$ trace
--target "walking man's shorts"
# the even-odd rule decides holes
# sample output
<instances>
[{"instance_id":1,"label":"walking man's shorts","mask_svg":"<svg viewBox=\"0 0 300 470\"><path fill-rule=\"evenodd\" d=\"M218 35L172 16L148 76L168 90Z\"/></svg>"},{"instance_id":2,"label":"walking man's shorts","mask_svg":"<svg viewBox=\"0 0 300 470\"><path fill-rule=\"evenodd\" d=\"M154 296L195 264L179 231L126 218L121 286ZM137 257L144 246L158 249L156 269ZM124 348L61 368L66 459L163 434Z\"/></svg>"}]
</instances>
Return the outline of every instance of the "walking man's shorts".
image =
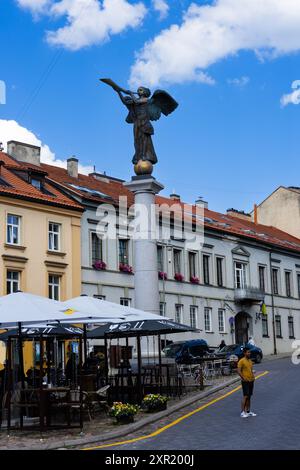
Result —
<instances>
[{"instance_id":1,"label":"walking man's shorts","mask_svg":"<svg viewBox=\"0 0 300 470\"><path fill-rule=\"evenodd\" d=\"M254 381L249 382L245 381L240 382L242 383L243 395L248 397L252 396L253 392L254 385Z\"/></svg>"}]
</instances>

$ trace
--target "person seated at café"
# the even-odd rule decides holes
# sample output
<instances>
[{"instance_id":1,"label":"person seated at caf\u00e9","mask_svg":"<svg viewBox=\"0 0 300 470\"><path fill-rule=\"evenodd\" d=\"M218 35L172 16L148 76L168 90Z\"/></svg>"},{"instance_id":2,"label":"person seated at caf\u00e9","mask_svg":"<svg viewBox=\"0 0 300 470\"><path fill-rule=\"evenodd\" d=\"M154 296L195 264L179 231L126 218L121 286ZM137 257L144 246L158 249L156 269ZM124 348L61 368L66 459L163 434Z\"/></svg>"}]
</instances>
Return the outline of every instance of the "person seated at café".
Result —
<instances>
[{"instance_id":1,"label":"person seated at caf\u00e9","mask_svg":"<svg viewBox=\"0 0 300 470\"><path fill-rule=\"evenodd\" d=\"M89 356L86 361L84 365L84 369L90 372L96 372L99 367L101 362L100 358L96 355L94 351L93 351L91 352L90 352Z\"/></svg>"}]
</instances>

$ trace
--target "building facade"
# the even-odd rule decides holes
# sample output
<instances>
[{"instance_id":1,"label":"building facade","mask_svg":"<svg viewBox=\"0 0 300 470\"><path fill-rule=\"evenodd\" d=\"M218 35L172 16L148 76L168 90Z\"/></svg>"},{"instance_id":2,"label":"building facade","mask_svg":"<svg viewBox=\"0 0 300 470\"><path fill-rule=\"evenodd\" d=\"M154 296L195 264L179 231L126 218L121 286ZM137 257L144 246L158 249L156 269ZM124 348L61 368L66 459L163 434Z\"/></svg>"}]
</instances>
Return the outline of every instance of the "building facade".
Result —
<instances>
[{"instance_id":1,"label":"building facade","mask_svg":"<svg viewBox=\"0 0 300 470\"><path fill-rule=\"evenodd\" d=\"M81 221L82 209L80 205L57 189L47 177L47 173L41 168L39 158L39 147L25 146L25 150L32 156L28 162L21 151L24 147L19 143L11 143L10 151L14 158L0 152L0 296L12 293L18 290L59 300L64 300L79 295L81 291L81 264L80 260L81 240ZM25 351L25 359L30 362L31 353ZM14 153L12 144L16 147L16 155ZM3 356L0 360L3 363Z\"/></svg>"}]
</instances>

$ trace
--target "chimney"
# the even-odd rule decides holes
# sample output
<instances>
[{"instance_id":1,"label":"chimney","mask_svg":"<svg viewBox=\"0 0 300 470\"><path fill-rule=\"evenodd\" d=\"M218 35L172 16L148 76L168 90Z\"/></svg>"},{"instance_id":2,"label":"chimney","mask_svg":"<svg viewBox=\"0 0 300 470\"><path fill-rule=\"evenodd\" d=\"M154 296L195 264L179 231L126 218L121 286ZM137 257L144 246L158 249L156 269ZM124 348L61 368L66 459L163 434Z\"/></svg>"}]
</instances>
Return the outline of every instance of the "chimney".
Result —
<instances>
[{"instance_id":1,"label":"chimney","mask_svg":"<svg viewBox=\"0 0 300 470\"><path fill-rule=\"evenodd\" d=\"M251 214L248 214L243 211L240 211L233 208L227 210L227 215L240 219L248 221L251 221Z\"/></svg>"},{"instance_id":2,"label":"chimney","mask_svg":"<svg viewBox=\"0 0 300 470\"><path fill-rule=\"evenodd\" d=\"M172 200L179 201L180 201L180 195L173 193L171 195L170 193L170 197Z\"/></svg>"},{"instance_id":3,"label":"chimney","mask_svg":"<svg viewBox=\"0 0 300 470\"><path fill-rule=\"evenodd\" d=\"M18 161L36 165L39 166L40 164L40 154L41 148L38 146L12 140L12 141L7 142L7 153L11 156Z\"/></svg>"},{"instance_id":4,"label":"chimney","mask_svg":"<svg viewBox=\"0 0 300 470\"><path fill-rule=\"evenodd\" d=\"M258 217L257 204L254 204L254 222L257 226L258 222Z\"/></svg>"},{"instance_id":5,"label":"chimney","mask_svg":"<svg viewBox=\"0 0 300 470\"><path fill-rule=\"evenodd\" d=\"M74 178L78 178L78 159L74 156L70 157L72 158L67 159L67 171L69 176Z\"/></svg>"},{"instance_id":6,"label":"chimney","mask_svg":"<svg viewBox=\"0 0 300 470\"><path fill-rule=\"evenodd\" d=\"M205 208L206 209L208 209L208 202L203 199L203 197L199 196L195 202L196 207L198 205Z\"/></svg>"}]
</instances>

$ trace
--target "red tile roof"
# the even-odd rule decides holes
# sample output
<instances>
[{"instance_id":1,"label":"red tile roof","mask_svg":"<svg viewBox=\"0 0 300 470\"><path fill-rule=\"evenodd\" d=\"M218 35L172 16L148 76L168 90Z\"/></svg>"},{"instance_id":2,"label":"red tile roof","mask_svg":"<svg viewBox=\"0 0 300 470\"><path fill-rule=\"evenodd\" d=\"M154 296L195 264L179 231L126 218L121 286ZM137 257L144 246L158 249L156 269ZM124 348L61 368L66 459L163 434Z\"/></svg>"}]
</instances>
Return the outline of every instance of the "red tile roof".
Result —
<instances>
[{"instance_id":1,"label":"red tile roof","mask_svg":"<svg viewBox=\"0 0 300 470\"><path fill-rule=\"evenodd\" d=\"M66 196L63 192L58 189L46 178L44 188L50 192L51 194L44 193L29 183L25 181L13 171L15 170L36 170L46 175L42 168L34 165L28 165L23 163L19 163L15 160L4 153L0 152L0 173L0 177L7 185L0 183L0 195L20 198L24 198L41 203L49 204L76 210L83 210L82 206L74 201L71 197Z\"/></svg>"}]
</instances>

